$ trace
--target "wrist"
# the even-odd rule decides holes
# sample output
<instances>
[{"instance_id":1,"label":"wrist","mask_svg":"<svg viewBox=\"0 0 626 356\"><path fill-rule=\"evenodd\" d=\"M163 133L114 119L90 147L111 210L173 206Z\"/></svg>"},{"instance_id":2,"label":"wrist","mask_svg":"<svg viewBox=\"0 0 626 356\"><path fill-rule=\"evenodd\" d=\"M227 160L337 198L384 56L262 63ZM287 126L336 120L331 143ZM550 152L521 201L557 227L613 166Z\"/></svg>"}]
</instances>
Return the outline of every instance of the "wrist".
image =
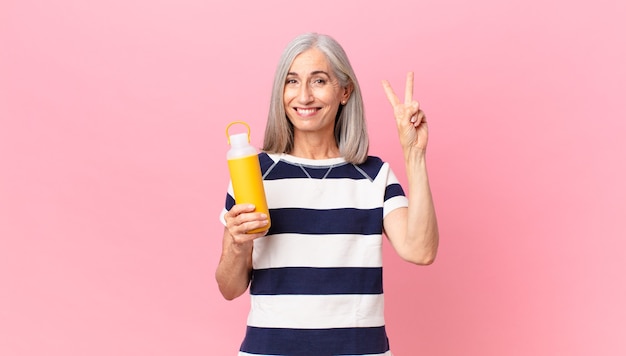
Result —
<instances>
[{"instance_id":1,"label":"wrist","mask_svg":"<svg viewBox=\"0 0 626 356\"><path fill-rule=\"evenodd\" d=\"M230 251L233 255L237 257L242 256L247 256L251 254L252 250L253 242L251 241L247 241L249 242L241 243L233 243L230 247Z\"/></svg>"},{"instance_id":2,"label":"wrist","mask_svg":"<svg viewBox=\"0 0 626 356\"><path fill-rule=\"evenodd\" d=\"M426 158L426 150L424 149L420 149L412 147L409 147L403 151L404 153L405 163L407 166L417 164L424 164L425 166Z\"/></svg>"}]
</instances>

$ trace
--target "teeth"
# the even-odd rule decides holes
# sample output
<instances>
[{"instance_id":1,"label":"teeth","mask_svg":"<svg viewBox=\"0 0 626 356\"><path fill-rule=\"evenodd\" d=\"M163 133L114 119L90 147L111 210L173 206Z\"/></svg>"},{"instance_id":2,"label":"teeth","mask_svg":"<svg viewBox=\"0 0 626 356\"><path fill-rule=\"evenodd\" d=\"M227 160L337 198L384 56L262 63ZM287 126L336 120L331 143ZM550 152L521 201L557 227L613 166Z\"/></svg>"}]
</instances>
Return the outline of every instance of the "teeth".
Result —
<instances>
[{"instance_id":1,"label":"teeth","mask_svg":"<svg viewBox=\"0 0 626 356\"><path fill-rule=\"evenodd\" d=\"M296 110L303 115L307 115L312 114L316 112L316 109L313 108L309 109L300 109L302 108Z\"/></svg>"}]
</instances>

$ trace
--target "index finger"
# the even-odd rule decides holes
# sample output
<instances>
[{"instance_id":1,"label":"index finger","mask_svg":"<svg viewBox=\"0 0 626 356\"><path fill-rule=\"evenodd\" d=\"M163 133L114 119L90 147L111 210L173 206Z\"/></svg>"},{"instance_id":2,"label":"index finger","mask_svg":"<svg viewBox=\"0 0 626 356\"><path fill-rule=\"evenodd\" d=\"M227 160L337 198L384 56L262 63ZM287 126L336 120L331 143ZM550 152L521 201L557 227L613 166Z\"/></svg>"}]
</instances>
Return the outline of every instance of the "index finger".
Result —
<instances>
[{"instance_id":1,"label":"index finger","mask_svg":"<svg viewBox=\"0 0 626 356\"><path fill-rule=\"evenodd\" d=\"M231 208L226 214L233 217L237 216L243 213L249 212L253 212L255 210L255 206L252 204L237 204L231 207Z\"/></svg>"},{"instance_id":2,"label":"index finger","mask_svg":"<svg viewBox=\"0 0 626 356\"><path fill-rule=\"evenodd\" d=\"M390 84L387 80L383 80L382 82L385 93L389 102L394 106L399 104L400 102L397 96L393 90Z\"/></svg>"},{"instance_id":3,"label":"index finger","mask_svg":"<svg viewBox=\"0 0 626 356\"><path fill-rule=\"evenodd\" d=\"M410 104L413 100L413 92L414 78L414 74L412 71L407 73L406 83L405 92L405 104Z\"/></svg>"}]
</instances>

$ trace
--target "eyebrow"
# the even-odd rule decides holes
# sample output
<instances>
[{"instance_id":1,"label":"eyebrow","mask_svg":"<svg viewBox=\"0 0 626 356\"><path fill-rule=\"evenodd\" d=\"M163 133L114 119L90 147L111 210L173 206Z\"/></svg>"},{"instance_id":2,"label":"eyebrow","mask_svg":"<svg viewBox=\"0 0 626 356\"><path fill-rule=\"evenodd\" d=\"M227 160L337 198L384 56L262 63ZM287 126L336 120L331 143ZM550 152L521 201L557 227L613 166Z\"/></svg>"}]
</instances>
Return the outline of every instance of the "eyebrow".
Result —
<instances>
[{"instance_id":1,"label":"eyebrow","mask_svg":"<svg viewBox=\"0 0 626 356\"><path fill-rule=\"evenodd\" d=\"M322 74L327 75L325 76L329 77L331 76L325 71L321 70L317 70L312 72L311 71L311 75L315 75ZM298 76L298 73L294 72L288 72L287 75L293 75Z\"/></svg>"}]
</instances>

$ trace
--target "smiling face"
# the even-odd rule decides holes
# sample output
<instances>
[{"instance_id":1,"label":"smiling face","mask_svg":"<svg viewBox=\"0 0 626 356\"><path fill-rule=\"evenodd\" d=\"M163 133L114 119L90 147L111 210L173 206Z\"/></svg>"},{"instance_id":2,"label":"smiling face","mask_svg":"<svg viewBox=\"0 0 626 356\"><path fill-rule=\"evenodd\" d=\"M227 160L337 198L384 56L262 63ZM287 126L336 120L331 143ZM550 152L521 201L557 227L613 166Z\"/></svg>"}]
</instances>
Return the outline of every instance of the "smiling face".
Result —
<instances>
[{"instance_id":1,"label":"smiling face","mask_svg":"<svg viewBox=\"0 0 626 356\"><path fill-rule=\"evenodd\" d=\"M349 87L342 87L333 73L330 65L324 54L317 49L313 48L298 55L293 62L286 76L283 100L285 111L288 118L293 125L295 133L314 132L333 137L335 120L339 106L343 101L347 101L351 91Z\"/></svg>"}]
</instances>

